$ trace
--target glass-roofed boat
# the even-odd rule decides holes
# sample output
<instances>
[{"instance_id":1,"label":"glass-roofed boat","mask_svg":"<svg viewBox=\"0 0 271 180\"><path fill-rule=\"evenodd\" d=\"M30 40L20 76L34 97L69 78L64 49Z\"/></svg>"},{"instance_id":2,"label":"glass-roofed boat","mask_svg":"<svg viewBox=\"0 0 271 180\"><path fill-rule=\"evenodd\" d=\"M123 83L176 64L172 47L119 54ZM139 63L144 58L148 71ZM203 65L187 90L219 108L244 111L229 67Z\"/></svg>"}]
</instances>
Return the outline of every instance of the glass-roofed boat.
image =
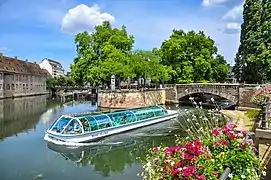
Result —
<instances>
[{"instance_id":1,"label":"glass-roofed boat","mask_svg":"<svg viewBox=\"0 0 271 180\"><path fill-rule=\"evenodd\" d=\"M147 126L175 118L178 116L178 111L172 110L167 110L161 106L148 106L146 107L138 108L122 110L111 112L99 112L91 113L71 114L63 115L53 123L51 127L46 131L45 137L64 142L75 142L73 143L89 142L97 140L101 138L123 132L142 127Z\"/></svg>"}]
</instances>

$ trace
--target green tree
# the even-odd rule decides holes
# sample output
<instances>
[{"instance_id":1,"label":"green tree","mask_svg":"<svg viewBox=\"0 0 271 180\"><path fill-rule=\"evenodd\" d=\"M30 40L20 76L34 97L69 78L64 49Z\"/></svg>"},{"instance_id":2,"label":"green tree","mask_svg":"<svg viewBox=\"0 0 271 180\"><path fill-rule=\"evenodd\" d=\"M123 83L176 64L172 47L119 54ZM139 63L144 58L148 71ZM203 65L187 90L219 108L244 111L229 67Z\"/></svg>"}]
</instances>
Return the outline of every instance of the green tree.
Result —
<instances>
[{"instance_id":1,"label":"green tree","mask_svg":"<svg viewBox=\"0 0 271 180\"><path fill-rule=\"evenodd\" d=\"M120 29L112 28L109 22L105 21L102 25L95 26L95 31L91 34L87 32L80 33L76 35L75 40L76 46L77 56L71 66L71 75L75 82L82 84L89 82L94 86L100 85L107 82L112 74L123 77L125 79L133 75L132 74L128 67L130 62L129 58L134 41L134 37L129 35L128 35L125 25Z\"/></svg>"},{"instance_id":2,"label":"green tree","mask_svg":"<svg viewBox=\"0 0 271 180\"><path fill-rule=\"evenodd\" d=\"M209 37L208 37L201 31L197 33L193 31L185 32L182 30L173 30L173 32L169 39L164 41L161 46L160 50L155 49L154 51L159 54L162 59L162 64L172 67L172 79L171 83L187 83L209 81L219 81L226 78L226 74L219 72L213 73L213 69L217 69L217 71L224 71L221 69L226 68L226 61L220 61L220 65L217 60L221 60L222 56L218 56L220 59L213 58L217 53L217 48L213 40Z\"/></svg>"},{"instance_id":3,"label":"green tree","mask_svg":"<svg viewBox=\"0 0 271 180\"><path fill-rule=\"evenodd\" d=\"M226 79L230 68L229 67L229 66L226 61L222 55L217 55L212 63L211 68L212 66L212 78L213 78L215 82L225 82Z\"/></svg>"},{"instance_id":4,"label":"green tree","mask_svg":"<svg viewBox=\"0 0 271 180\"><path fill-rule=\"evenodd\" d=\"M270 35L270 29L271 25L270 21L271 5L270 1L266 0L246 0L244 5L243 18L243 23L241 27L240 45L238 51L236 55L235 61L234 72L236 77L240 82L244 81L248 83L260 83L264 82L269 79L271 71L271 61L270 42L271 44Z\"/></svg>"},{"instance_id":5,"label":"green tree","mask_svg":"<svg viewBox=\"0 0 271 180\"><path fill-rule=\"evenodd\" d=\"M130 66L132 69L130 70L134 73L132 77L141 78L139 77L148 79L149 78L154 82L156 83L163 82L170 80L170 74L172 70L170 66L168 66L161 64L161 58L154 52L150 51L136 50L132 55L130 61L131 61Z\"/></svg>"}]
</instances>

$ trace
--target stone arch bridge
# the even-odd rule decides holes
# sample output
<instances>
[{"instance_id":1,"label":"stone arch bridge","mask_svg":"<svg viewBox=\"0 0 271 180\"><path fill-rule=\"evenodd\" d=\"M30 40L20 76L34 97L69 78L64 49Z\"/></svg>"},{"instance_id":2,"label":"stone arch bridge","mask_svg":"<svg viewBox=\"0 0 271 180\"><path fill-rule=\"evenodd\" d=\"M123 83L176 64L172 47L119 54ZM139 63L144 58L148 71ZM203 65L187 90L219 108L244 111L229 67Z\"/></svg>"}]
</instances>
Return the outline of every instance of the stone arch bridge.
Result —
<instances>
[{"instance_id":1,"label":"stone arch bridge","mask_svg":"<svg viewBox=\"0 0 271 180\"><path fill-rule=\"evenodd\" d=\"M240 84L208 83L195 83L193 84L184 84L166 85L166 102L171 102L178 103L180 98L197 93L207 93L211 94L216 95L229 100L236 104L236 105L250 107L254 107L254 105L250 102L252 95L256 90L256 87L260 85L256 84Z\"/></svg>"}]
</instances>

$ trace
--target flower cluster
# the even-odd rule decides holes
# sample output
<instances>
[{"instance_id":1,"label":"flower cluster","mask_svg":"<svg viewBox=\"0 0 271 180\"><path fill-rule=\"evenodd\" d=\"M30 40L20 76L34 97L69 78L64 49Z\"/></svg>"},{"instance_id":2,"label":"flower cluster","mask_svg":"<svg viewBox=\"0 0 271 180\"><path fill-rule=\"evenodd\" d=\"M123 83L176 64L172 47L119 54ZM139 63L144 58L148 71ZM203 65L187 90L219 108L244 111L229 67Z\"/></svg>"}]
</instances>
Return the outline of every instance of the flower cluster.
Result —
<instances>
[{"instance_id":1,"label":"flower cluster","mask_svg":"<svg viewBox=\"0 0 271 180\"><path fill-rule=\"evenodd\" d=\"M237 125L231 124L221 127L215 127L209 132L210 136L203 137L195 140L186 142L185 144L172 147L156 147L151 150L147 158L147 162L143 163L143 170L141 177L144 179L152 180L157 179L161 180L166 179L181 179L202 180L209 179L207 180L218 179L223 172L226 164L229 168L230 166L233 172L231 175L234 179L259 179L257 174L259 165L258 159L255 155L255 148L253 148L253 140L245 138L247 131L239 132L234 129Z\"/></svg>"},{"instance_id":2,"label":"flower cluster","mask_svg":"<svg viewBox=\"0 0 271 180\"><path fill-rule=\"evenodd\" d=\"M254 93L251 99L251 102L256 103L254 104L260 105L265 102L270 100L271 98L271 86L266 86L259 89L259 90Z\"/></svg>"}]
</instances>

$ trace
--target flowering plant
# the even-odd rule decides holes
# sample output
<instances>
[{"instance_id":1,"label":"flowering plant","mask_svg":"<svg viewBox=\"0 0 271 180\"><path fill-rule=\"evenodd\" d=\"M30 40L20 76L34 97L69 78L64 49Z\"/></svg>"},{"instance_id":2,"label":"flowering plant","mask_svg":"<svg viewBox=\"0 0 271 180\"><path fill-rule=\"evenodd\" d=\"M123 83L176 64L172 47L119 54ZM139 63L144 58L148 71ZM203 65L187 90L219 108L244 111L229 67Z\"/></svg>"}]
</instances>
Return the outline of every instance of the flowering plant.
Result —
<instances>
[{"instance_id":1,"label":"flowering plant","mask_svg":"<svg viewBox=\"0 0 271 180\"><path fill-rule=\"evenodd\" d=\"M210 131L211 138L203 138L189 141L183 145L178 145L174 147L155 147L150 151L146 161L143 166L144 171L141 173L141 177L146 180L181 179L202 180L209 179L207 180L218 179L225 169L225 165L229 166L233 172L230 176L234 179L246 179L255 180L259 178L257 173L259 170L259 162L254 152L255 148L252 146L253 142L251 139L245 140L246 132L238 132L234 131L235 125L231 124L221 128L217 127Z\"/></svg>"},{"instance_id":2,"label":"flowering plant","mask_svg":"<svg viewBox=\"0 0 271 180\"><path fill-rule=\"evenodd\" d=\"M149 152L145 160L142 161L143 165L143 170L140 175L143 180L177 180L181 179L198 180L214 180L219 179L225 169L226 165L230 167L232 171L230 175L231 179L244 179L255 180L259 179L260 163L255 153L256 149L254 148L252 139L247 139L246 137L247 131L236 131L236 124L231 124L226 121L217 109L208 111L207 115L197 103L191 98L192 103L196 106L195 111L190 111L186 110L184 115L187 119L179 123L186 132L188 137L178 137L176 141L177 146L171 147L159 146L149 150ZM211 101L215 103L213 99Z\"/></svg>"},{"instance_id":3,"label":"flowering plant","mask_svg":"<svg viewBox=\"0 0 271 180\"><path fill-rule=\"evenodd\" d=\"M251 99L251 102L258 105L262 105L261 104L266 102L270 100L271 98L271 86L263 86L265 87L261 87L259 90L254 93Z\"/></svg>"}]
</instances>

